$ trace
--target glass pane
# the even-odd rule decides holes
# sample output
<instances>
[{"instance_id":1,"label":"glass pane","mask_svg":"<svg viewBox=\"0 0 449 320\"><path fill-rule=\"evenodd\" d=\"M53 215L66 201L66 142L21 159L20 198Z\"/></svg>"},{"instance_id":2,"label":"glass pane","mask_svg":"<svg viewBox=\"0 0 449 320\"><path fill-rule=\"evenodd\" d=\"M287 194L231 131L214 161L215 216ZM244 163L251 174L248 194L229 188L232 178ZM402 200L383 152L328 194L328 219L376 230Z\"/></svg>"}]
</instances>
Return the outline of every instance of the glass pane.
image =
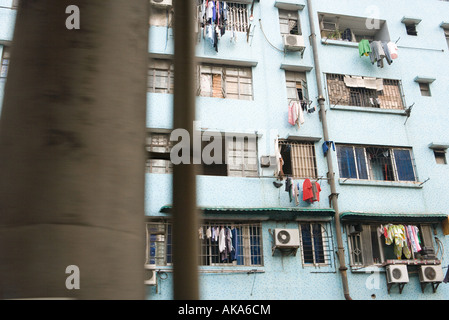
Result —
<instances>
[{"instance_id":1,"label":"glass pane","mask_svg":"<svg viewBox=\"0 0 449 320\"><path fill-rule=\"evenodd\" d=\"M303 251L303 263L305 264L309 264L313 263L313 250L310 226L309 224L301 224L302 249Z\"/></svg>"},{"instance_id":2,"label":"glass pane","mask_svg":"<svg viewBox=\"0 0 449 320\"><path fill-rule=\"evenodd\" d=\"M368 179L368 174L366 166L365 155L365 153L364 148L356 147L355 149L357 162L358 174L359 175L358 178L361 179Z\"/></svg>"},{"instance_id":3,"label":"glass pane","mask_svg":"<svg viewBox=\"0 0 449 320\"><path fill-rule=\"evenodd\" d=\"M394 155L395 159L398 178L401 181L415 181L415 176L412 163L410 154L410 150L394 150Z\"/></svg>"},{"instance_id":4,"label":"glass pane","mask_svg":"<svg viewBox=\"0 0 449 320\"><path fill-rule=\"evenodd\" d=\"M355 179L357 178L357 174L355 164L353 149L352 147L338 146L337 149L337 154L339 169L340 177L343 178L351 178Z\"/></svg>"}]
</instances>

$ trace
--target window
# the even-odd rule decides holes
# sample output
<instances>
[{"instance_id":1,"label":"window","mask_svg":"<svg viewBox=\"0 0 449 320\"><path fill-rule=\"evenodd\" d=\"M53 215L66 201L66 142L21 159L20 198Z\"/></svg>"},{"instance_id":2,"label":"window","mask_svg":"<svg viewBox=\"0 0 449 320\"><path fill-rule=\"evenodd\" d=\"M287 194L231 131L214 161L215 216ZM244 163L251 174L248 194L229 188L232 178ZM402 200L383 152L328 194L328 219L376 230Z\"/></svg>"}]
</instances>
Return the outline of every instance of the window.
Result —
<instances>
[{"instance_id":1,"label":"window","mask_svg":"<svg viewBox=\"0 0 449 320\"><path fill-rule=\"evenodd\" d=\"M429 83L421 83L423 82L419 83L419 85L420 91L422 96L431 96L430 87Z\"/></svg>"},{"instance_id":2,"label":"window","mask_svg":"<svg viewBox=\"0 0 449 320\"><path fill-rule=\"evenodd\" d=\"M448 47L449 49L449 29L445 29L444 31L446 40Z\"/></svg>"},{"instance_id":3,"label":"window","mask_svg":"<svg viewBox=\"0 0 449 320\"><path fill-rule=\"evenodd\" d=\"M170 152L173 145L173 142L170 141L170 133L162 133L150 132L147 136L146 149L148 153L148 158L146 164L146 171L149 173L173 173L173 166L170 160Z\"/></svg>"},{"instance_id":4,"label":"window","mask_svg":"<svg viewBox=\"0 0 449 320\"><path fill-rule=\"evenodd\" d=\"M159 93L174 93L174 66L170 61L166 60L159 59L155 59L150 62L148 70L148 80L147 84L148 92Z\"/></svg>"},{"instance_id":5,"label":"window","mask_svg":"<svg viewBox=\"0 0 449 320\"><path fill-rule=\"evenodd\" d=\"M287 35L289 34L300 35L302 34L300 26L298 12L294 11L279 9L279 17L280 29L281 35Z\"/></svg>"},{"instance_id":6,"label":"window","mask_svg":"<svg viewBox=\"0 0 449 320\"><path fill-rule=\"evenodd\" d=\"M201 245L200 250L200 265L205 266L263 266L263 252L261 227L260 223L228 223L230 222L220 223L211 222L201 225L199 236ZM226 245L225 249L221 253L219 245L221 229L226 238L228 231L231 235L231 246ZM214 236L217 232L219 236Z\"/></svg>"},{"instance_id":7,"label":"window","mask_svg":"<svg viewBox=\"0 0 449 320\"><path fill-rule=\"evenodd\" d=\"M263 254L262 231L260 223L226 222L221 223L211 222L206 222L200 226L198 234L198 240L200 245L199 260L199 265L206 266L263 266ZM162 222L146 222L146 264L154 264L158 266L172 265L172 224L167 221ZM226 237L228 230L231 236L231 246L227 246L220 252L219 242L220 238L220 233L223 228L223 235Z\"/></svg>"},{"instance_id":8,"label":"window","mask_svg":"<svg viewBox=\"0 0 449 320\"><path fill-rule=\"evenodd\" d=\"M172 264L172 224L165 222L159 222L157 223L146 223L146 253L145 251L146 258L145 263L160 266L168 265Z\"/></svg>"},{"instance_id":9,"label":"window","mask_svg":"<svg viewBox=\"0 0 449 320\"><path fill-rule=\"evenodd\" d=\"M307 86L306 78L306 74L303 72L299 72L285 71L286 81L287 92L287 96L288 100L296 100L301 102L303 101L307 103L309 102Z\"/></svg>"},{"instance_id":10,"label":"window","mask_svg":"<svg viewBox=\"0 0 449 320\"><path fill-rule=\"evenodd\" d=\"M407 148L398 148L371 146L361 146L337 145L337 154L340 178L363 180L394 181L414 182L418 180L415 173L415 167L412 158L412 150Z\"/></svg>"},{"instance_id":11,"label":"window","mask_svg":"<svg viewBox=\"0 0 449 320\"><path fill-rule=\"evenodd\" d=\"M417 34L416 25L414 24L405 24L406 31L407 35L417 36Z\"/></svg>"},{"instance_id":12,"label":"window","mask_svg":"<svg viewBox=\"0 0 449 320\"><path fill-rule=\"evenodd\" d=\"M444 149L433 149L435 158L437 164L447 164L446 155L445 156L446 152Z\"/></svg>"},{"instance_id":13,"label":"window","mask_svg":"<svg viewBox=\"0 0 449 320\"><path fill-rule=\"evenodd\" d=\"M408 240L407 230L407 226L416 227L419 246L422 250L415 252L410 244L406 241L408 250L399 250L395 249L395 241L389 244L385 239L383 226L388 228L391 224L384 225L376 224L357 224L347 224L348 243L350 256L350 262L351 266L360 266L380 265L388 260L397 260L400 253L400 260L419 259L436 259L430 255L432 254L433 244L432 230L430 225L423 224L411 225L403 224L398 226L404 226L405 235Z\"/></svg>"},{"instance_id":14,"label":"window","mask_svg":"<svg viewBox=\"0 0 449 320\"><path fill-rule=\"evenodd\" d=\"M329 265L331 260L331 235L327 224L312 222L305 223L300 223L300 241L303 266L320 266Z\"/></svg>"},{"instance_id":15,"label":"window","mask_svg":"<svg viewBox=\"0 0 449 320\"><path fill-rule=\"evenodd\" d=\"M246 32L249 26L249 22L247 6L246 4L243 4L227 2L227 12L228 18L226 26L226 30L233 30L239 32Z\"/></svg>"},{"instance_id":16,"label":"window","mask_svg":"<svg viewBox=\"0 0 449 320\"><path fill-rule=\"evenodd\" d=\"M291 176L294 178L302 178L317 179L317 169L314 142L303 142L288 140L279 140L280 151L283 162L282 171L284 175Z\"/></svg>"},{"instance_id":17,"label":"window","mask_svg":"<svg viewBox=\"0 0 449 320\"><path fill-rule=\"evenodd\" d=\"M352 42L358 42L363 39L385 41L390 41L390 38L386 21L379 19L374 20L373 18L338 15L327 13L319 13L321 39L340 40Z\"/></svg>"},{"instance_id":18,"label":"window","mask_svg":"<svg viewBox=\"0 0 449 320\"><path fill-rule=\"evenodd\" d=\"M205 175L231 176L238 177L258 177L257 154L257 136L242 137L230 136L220 137L221 141L219 141L221 148L221 159L210 164L204 163L204 157L209 155L209 151L211 159L216 159L215 152L219 151L212 148L208 148L208 145L212 144L219 137L214 137L209 141L203 141L202 144L203 153L201 173Z\"/></svg>"},{"instance_id":19,"label":"window","mask_svg":"<svg viewBox=\"0 0 449 320\"><path fill-rule=\"evenodd\" d=\"M367 77L343 75L337 74L326 74L328 95L330 104L335 106L340 105L377 108L384 109L397 109L404 110L404 105L402 95L401 83L399 80L383 79Z\"/></svg>"},{"instance_id":20,"label":"window","mask_svg":"<svg viewBox=\"0 0 449 320\"><path fill-rule=\"evenodd\" d=\"M257 147L257 135L252 135L244 136L219 133L208 138L203 138L208 134L204 133L202 138L209 141L202 141L201 151L201 167L199 171L203 175L227 176L242 177L258 177ZM179 142L174 141L170 141L170 133L166 132L148 132L146 148L148 153L148 157L145 170L149 173L173 173L173 165L171 161L170 154L173 146Z\"/></svg>"},{"instance_id":21,"label":"window","mask_svg":"<svg viewBox=\"0 0 449 320\"><path fill-rule=\"evenodd\" d=\"M253 100L252 85L252 72L250 67L235 67L227 66L205 65L201 65L199 68L199 77L198 92L199 96L236 99L245 100Z\"/></svg>"},{"instance_id":22,"label":"window","mask_svg":"<svg viewBox=\"0 0 449 320\"><path fill-rule=\"evenodd\" d=\"M10 54L9 47L5 46L3 46L3 50L1 62L0 77L1 78L6 78L7 76L10 58Z\"/></svg>"}]
</instances>

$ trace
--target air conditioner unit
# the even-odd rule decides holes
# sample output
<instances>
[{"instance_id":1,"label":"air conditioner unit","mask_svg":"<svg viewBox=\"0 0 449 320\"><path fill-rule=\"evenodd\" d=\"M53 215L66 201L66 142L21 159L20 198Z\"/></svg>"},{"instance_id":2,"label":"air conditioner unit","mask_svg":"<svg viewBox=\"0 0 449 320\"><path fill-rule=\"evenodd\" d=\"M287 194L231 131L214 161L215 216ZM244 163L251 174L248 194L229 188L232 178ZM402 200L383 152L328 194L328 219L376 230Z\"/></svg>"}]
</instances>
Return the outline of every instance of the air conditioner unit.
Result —
<instances>
[{"instance_id":1,"label":"air conditioner unit","mask_svg":"<svg viewBox=\"0 0 449 320\"><path fill-rule=\"evenodd\" d=\"M399 265L387 265L386 267L386 271L387 283L389 284L393 284L397 283L400 284L404 283L408 283L409 281L407 266L408 265L397 264Z\"/></svg>"},{"instance_id":2,"label":"air conditioner unit","mask_svg":"<svg viewBox=\"0 0 449 320\"><path fill-rule=\"evenodd\" d=\"M443 272L442 267L441 265L421 265L419 269L419 276L420 282L431 283L436 283L441 282L444 280L444 276Z\"/></svg>"},{"instance_id":3,"label":"air conditioner unit","mask_svg":"<svg viewBox=\"0 0 449 320\"><path fill-rule=\"evenodd\" d=\"M305 46L304 37L301 35L285 34L287 35L283 35L284 48L289 51L301 51L305 49Z\"/></svg>"},{"instance_id":4,"label":"air conditioner unit","mask_svg":"<svg viewBox=\"0 0 449 320\"><path fill-rule=\"evenodd\" d=\"M156 285L157 281L156 276L156 266L154 265L145 265L144 276L144 284L153 286Z\"/></svg>"},{"instance_id":5,"label":"air conditioner unit","mask_svg":"<svg viewBox=\"0 0 449 320\"><path fill-rule=\"evenodd\" d=\"M172 0L150 0L150 3L155 6L164 7L172 6Z\"/></svg>"},{"instance_id":6,"label":"air conditioner unit","mask_svg":"<svg viewBox=\"0 0 449 320\"><path fill-rule=\"evenodd\" d=\"M274 247L279 248L298 248L299 246L299 229L274 229Z\"/></svg>"}]
</instances>

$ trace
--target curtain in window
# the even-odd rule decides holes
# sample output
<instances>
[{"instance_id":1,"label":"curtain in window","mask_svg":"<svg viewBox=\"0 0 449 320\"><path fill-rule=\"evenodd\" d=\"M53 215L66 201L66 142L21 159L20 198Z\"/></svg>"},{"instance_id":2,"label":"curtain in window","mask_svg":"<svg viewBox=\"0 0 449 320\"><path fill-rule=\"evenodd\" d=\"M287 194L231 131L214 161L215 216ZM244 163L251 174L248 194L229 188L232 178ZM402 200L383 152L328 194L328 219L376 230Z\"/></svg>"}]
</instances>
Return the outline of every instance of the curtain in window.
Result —
<instances>
[{"instance_id":1,"label":"curtain in window","mask_svg":"<svg viewBox=\"0 0 449 320\"><path fill-rule=\"evenodd\" d=\"M411 159L410 151L408 150L393 150L395 159L398 177L398 180L403 181L416 181L415 176Z\"/></svg>"},{"instance_id":2,"label":"curtain in window","mask_svg":"<svg viewBox=\"0 0 449 320\"><path fill-rule=\"evenodd\" d=\"M355 149L357 165L358 173L358 179L368 179L368 173L366 165L365 156L365 150L364 148L356 147Z\"/></svg>"}]
</instances>

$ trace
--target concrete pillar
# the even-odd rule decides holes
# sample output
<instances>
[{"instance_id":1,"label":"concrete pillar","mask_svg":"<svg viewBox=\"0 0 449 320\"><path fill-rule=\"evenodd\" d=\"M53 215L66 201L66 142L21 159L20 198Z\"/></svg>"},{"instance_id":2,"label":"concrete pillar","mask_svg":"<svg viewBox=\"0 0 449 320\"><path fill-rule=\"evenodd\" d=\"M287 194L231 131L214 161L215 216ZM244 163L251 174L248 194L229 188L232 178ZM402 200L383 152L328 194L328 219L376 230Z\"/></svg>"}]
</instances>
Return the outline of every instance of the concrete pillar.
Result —
<instances>
[{"instance_id":1,"label":"concrete pillar","mask_svg":"<svg viewBox=\"0 0 449 320\"><path fill-rule=\"evenodd\" d=\"M140 299L144 298L143 272L144 256L144 192L146 87L148 47L148 0L48 0L44 1L20 1L0 123L0 298ZM66 20L74 12L65 13L68 5L77 5L80 13L80 29L66 29ZM70 264L79 267L79 288L67 289L76 285L75 273L65 271Z\"/></svg>"}]
</instances>

